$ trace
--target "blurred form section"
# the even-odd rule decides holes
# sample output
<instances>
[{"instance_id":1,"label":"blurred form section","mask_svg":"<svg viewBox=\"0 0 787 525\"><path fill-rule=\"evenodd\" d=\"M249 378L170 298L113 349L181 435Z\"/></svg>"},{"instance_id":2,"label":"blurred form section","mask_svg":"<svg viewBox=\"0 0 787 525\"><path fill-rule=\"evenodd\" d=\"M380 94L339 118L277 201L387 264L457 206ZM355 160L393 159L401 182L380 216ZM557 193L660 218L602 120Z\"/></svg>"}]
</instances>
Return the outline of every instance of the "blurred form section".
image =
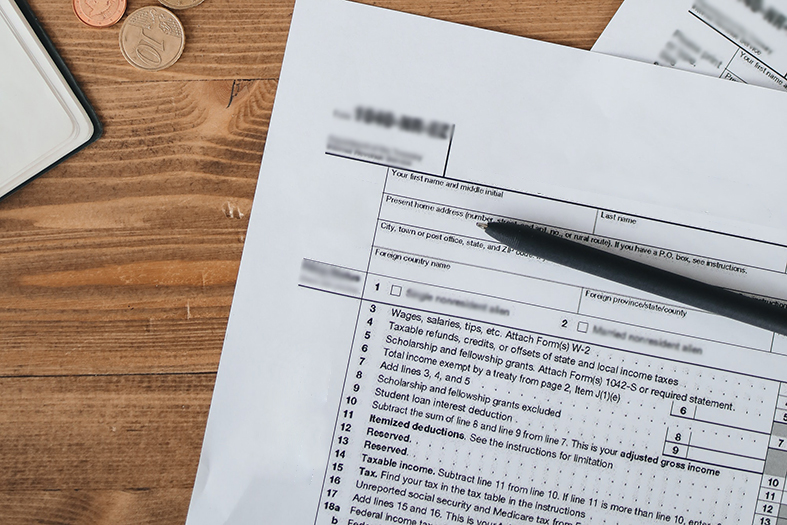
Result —
<instances>
[{"instance_id":1,"label":"blurred form section","mask_svg":"<svg viewBox=\"0 0 787 525\"><path fill-rule=\"evenodd\" d=\"M357 297L361 296L364 280L364 276L363 272L308 259L303 259L300 273L299 284L306 287L318 289L324 291Z\"/></svg>"},{"instance_id":2,"label":"blurred form section","mask_svg":"<svg viewBox=\"0 0 787 525\"><path fill-rule=\"evenodd\" d=\"M333 115L333 133L327 137L326 152L327 154L389 166L403 168L420 173L435 175L444 174L454 130L454 125L434 119L398 113L394 111L366 106L357 106L352 110L334 110Z\"/></svg>"},{"instance_id":3,"label":"blurred form section","mask_svg":"<svg viewBox=\"0 0 787 525\"><path fill-rule=\"evenodd\" d=\"M723 0L696 0L691 8L690 13L723 35L736 42L740 46L749 50L755 55L760 56L764 53L768 55L773 54L773 48L766 44L758 37L757 32L750 31L745 24L741 23L741 19L728 15L730 6L725 6ZM753 22L747 17L743 20L748 23Z\"/></svg>"},{"instance_id":4,"label":"blurred form section","mask_svg":"<svg viewBox=\"0 0 787 525\"><path fill-rule=\"evenodd\" d=\"M369 142L365 142L350 138L334 136L329 136L328 140L327 151L336 154L358 160L366 160L383 164L409 168L419 164L423 161L423 154L416 151L406 151L393 146L379 143Z\"/></svg>"},{"instance_id":5,"label":"blurred form section","mask_svg":"<svg viewBox=\"0 0 787 525\"><path fill-rule=\"evenodd\" d=\"M787 15L787 6L769 0L676 0L661 2L650 2L646 0L626 0L594 46L593 51L644 61L735 81L781 90L787 89Z\"/></svg>"}]
</instances>

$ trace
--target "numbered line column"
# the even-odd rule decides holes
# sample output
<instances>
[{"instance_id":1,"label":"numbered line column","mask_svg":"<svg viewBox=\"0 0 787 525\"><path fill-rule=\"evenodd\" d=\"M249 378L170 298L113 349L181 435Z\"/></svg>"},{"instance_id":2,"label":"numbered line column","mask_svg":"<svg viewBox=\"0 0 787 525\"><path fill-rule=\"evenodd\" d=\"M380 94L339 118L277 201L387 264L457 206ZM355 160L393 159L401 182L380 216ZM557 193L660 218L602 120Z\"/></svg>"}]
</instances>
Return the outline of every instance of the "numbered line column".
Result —
<instances>
[{"instance_id":1,"label":"numbered line column","mask_svg":"<svg viewBox=\"0 0 787 525\"><path fill-rule=\"evenodd\" d=\"M787 479L787 384L781 383L780 387L764 468L753 525L787 525L787 499L785 495L784 486Z\"/></svg>"}]
</instances>

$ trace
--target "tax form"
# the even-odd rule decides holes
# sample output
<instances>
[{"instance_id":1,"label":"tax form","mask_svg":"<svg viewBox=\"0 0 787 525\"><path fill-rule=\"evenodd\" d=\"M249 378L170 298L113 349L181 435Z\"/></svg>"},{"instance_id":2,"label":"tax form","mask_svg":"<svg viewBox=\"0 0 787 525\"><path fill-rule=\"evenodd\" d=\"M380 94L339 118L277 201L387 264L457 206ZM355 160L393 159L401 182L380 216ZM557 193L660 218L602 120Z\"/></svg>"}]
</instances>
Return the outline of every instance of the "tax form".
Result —
<instances>
[{"instance_id":1,"label":"tax form","mask_svg":"<svg viewBox=\"0 0 787 525\"><path fill-rule=\"evenodd\" d=\"M787 90L787 2L775 0L667 0L655 2L646 0L625 0L595 45L593 51L649 62L782 91Z\"/></svg>"},{"instance_id":2,"label":"tax form","mask_svg":"<svg viewBox=\"0 0 787 525\"><path fill-rule=\"evenodd\" d=\"M787 112L787 99L782 94L607 56L337 0L297 0L248 231L187 523L191 525L264 523L305 525L568 524L622 523L723 524L783 523L782 500L787 468L787 338L509 250L485 236L475 223L503 219L520 221L663 268L777 302L787 298L787 210L783 205L783 124L762 116Z\"/></svg>"}]
</instances>

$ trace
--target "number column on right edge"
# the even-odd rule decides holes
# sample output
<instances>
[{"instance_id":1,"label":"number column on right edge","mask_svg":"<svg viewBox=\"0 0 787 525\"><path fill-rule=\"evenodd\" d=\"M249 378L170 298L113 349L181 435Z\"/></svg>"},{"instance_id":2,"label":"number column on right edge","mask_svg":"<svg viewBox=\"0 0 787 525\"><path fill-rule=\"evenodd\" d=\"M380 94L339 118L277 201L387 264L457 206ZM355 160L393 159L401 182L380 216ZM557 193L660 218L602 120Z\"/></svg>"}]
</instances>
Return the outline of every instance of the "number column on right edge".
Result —
<instances>
[{"instance_id":1,"label":"number column on right edge","mask_svg":"<svg viewBox=\"0 0 787 525\"><path fill-rule=\"evenodd\" d=\"M763 473L753 525L787 525L787 498L785 498L785 483L787 479L787 384L780 383L779 394Z\"/></svg>"}]
</instances>

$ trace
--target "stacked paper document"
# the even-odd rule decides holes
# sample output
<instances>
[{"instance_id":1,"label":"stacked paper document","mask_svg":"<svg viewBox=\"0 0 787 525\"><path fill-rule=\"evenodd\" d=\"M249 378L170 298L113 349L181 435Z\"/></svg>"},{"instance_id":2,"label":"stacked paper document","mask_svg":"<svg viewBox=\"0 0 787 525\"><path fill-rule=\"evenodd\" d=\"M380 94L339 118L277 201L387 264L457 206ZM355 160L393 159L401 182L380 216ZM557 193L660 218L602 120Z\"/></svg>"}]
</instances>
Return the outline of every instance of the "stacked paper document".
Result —
<instances>
[{"instance_id":1,"label":"stacked paper document","mask_svg":"<svg viewBox=\"0 0 787 525\"><path fill-rule=\"evenodd\" d=\"M787 296L787 242L782 121L766 116L787 114L785 94L603 54L592 53L338 0L297 0L187 522L191 525L263 523L357 525L669 523L780 524L782 493L787 476L787 339L776 334L511 250L484 235L477 222L515 221L667 270L781 304ZM701 45L696 61L734 59L685 27L682 34ZM676 36L674 26L657 34L654 61ZM746 72L729 64L724 69L753 84ZM698 4L685 8L691 17L711 12Z\"/></svg>"}]
</instances>

